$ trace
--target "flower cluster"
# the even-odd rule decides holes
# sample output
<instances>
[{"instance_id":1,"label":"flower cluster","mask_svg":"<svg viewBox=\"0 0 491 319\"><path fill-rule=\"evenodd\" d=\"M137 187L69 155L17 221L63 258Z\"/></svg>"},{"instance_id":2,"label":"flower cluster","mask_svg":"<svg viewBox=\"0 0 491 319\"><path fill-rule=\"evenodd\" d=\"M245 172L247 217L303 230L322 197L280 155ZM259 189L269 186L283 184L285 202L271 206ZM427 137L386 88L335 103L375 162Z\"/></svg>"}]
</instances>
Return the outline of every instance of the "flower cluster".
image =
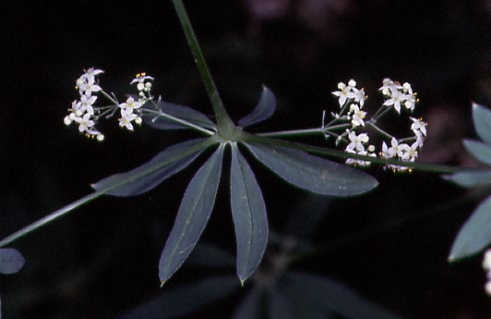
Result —
<instances>
[{"instance_id":1,"label":"flower cluster","mask_svg":"<svg viewBox=\"0 0 491 319\"><path fill-rule=\"evenodd\" d=\"M119 103L114 95L107 94L98 84L96 76L104 72L101 69L89 68L81 77L76 80L76 89L78 89L81 99L73 101L69 113L64 119L65 125L70 125L74 122L78 124L78 130L88 137L95 138L99 141L104 141L104 136L96 127L97 122L103 117L109 118L115 115L119 109L120 116L119 121L119 126L132 131L134 128L132 123L142 124L141 111L141 107L144 103L152 98L150 93L152 85L150 81L154 78L143 73L137 74L130 84L137 83L137 88L139 92L139 97L137 101L131 96L127 98L125 102ZM94 104L98 98L95 94L101 94L111 102L109 106L95 107Z\"/></svg>"},{"instance_id":2,"label":"flower cluster","mask_svg":"<svg viewBox=\"0 0 491 319\"><path fill-rule=\"evenodd\" d=\"M350 80L347 85L342 82L337 85L339 90L331 93L337 97L340 110L338 113L331 113L333 119L325 125L325 112L323 118L322 128L326 139L332 136L336 137L336 145L342 142L348 143L344 151L351 154L375 157L379 156L388 159L397 159L401 161L412 162L418 158L418 151L423 145L424 140L427 134L426 123L421 119L409 117L411 136L399 139L377 126L377 120L394 109L400 116L402 106L409 112L413 112L417 100L410 84L406 82L402 85L396 81L386 78L379 90L386 100L371 118L367 119L367 112L363 108L366 97L364 89L356 88L356 81ZM387 141L383 140L377 156L376 145L369 144L370 139L369 134L370 130L381 134ZM345 164L364 166L370 165L370 161L349 158ZM407 170L406 166L386 165L397 172ZM341 130L341 134L335 133Z\"/></svg>"},{"instance_id":3,"label":"flower cluster","mask_svg":"<svg viewBox=\"0 0 491 319\"><path fill-rule=\"evenodd\" d=\"M489 249L485 251L484 256L482 267L486 272L487 282L485 285L485 290L488 295L491 295L491 249Z\"/></svg>"}]
</instances>

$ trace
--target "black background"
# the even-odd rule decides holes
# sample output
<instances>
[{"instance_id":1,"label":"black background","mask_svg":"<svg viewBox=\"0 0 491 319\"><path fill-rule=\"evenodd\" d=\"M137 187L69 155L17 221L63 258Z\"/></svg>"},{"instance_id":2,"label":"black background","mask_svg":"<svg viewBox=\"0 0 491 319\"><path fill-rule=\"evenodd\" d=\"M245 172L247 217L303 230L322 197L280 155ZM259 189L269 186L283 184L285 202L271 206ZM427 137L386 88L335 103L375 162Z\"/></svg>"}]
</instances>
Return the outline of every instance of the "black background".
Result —
<instances>
[{"instance_id":1,"label":"black background","mask_svg":"<svg viewBox=\"0 0 491 319\"><path fill-rule=\"evenodd\" d=\"M472 100L491 106L490 33L491 2L487 1L321 1L189 1L185 3L227 109L235 120L246 114L256 103L263 83L274 91L279 101L276 116L252 131L319 127L323 109L333 111L337 104L331 93L339 82L354 78L368 93L367 110L374 110L381 101L376 92L384 77L410 82L421 100L415 113L429 123L429 136L420 160L454 165L475 164L460 147L462 137L474 137L470 113ZM119 129L115 120L101 125L107 139L101 144L84 138L74 128L62 124L67 109L78 95L73 85L84 69L94 66L107 71L99 77L101 86L119 96L133 92L129 82L137 72L146 72L156 78L153 91L170 101L187 104L211 116L212 110L170 1L97 2L81 0L54 4L6 1L0 3L2 40L0 86L0 168L0 233L2 237L91 192L89 184L111 174L132 169L166 146L196 134L159 131L144 126L131 133ZM478 202L459 202L465 192L430 173L418 172L400 175L374 168L368 170L382 183L376 191L358 198L337 200L319 227L316 242L330 242L368 233L321 256L297 265L298 269L326 274L343 282L366 297L408 318L482 318L489 315L490 302L483 289L485 278L480 256L450 266L445 260L455 234ZM26 257L26 266L17 274L0 278L4 318L113 318L159 293L158 260L187 182L199 166L199 162L156 189L135 198L102 198L12 244ZM280 229L294 204L307 195L285 184L259 165L252 163L266 199L271 227ZM234 253L234 234L228 206L228 189L222 180L216 208L203 238ZM204 310L197 318L227 318L240 296L236 294L226 306L216 305ZM171 280L169 288L195 279L199 274L183 269ZM397 124L387 123L388 129L399 130ZM278 6L267 11L267 3ZM311 141L323 146L320 138Z\"/></svg>"}]
</instances>

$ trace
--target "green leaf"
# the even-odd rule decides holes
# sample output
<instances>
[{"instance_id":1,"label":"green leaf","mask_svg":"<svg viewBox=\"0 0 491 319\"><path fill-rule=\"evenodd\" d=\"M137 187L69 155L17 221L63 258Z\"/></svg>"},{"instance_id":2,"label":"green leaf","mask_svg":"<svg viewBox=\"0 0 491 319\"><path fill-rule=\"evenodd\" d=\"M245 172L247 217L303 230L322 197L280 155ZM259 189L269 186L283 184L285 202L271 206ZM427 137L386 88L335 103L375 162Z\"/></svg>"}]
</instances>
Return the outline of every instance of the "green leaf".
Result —
<instances>
[{"instance_id":1,"label":"green leaf","mask_svg":"<svg viewBox=\"0 0 491 319\"><path fill-rule=\"evenodd\" d=\"M159 274L162 285L179 268L191 252L196 244L207 223L213 207L220 179L221 174L224 144L220 144L219 148L215 152L208 160L198 171L191 181L186 190L182 200L181 205L177 214L176 220L162 253L159 264Z\"/></svg>"},{"instance_id":2,"label":"green leaf","mask_svg":"<svg viewBox=\"0 0 491 319\"><path fill-rule=\"evenodd\" d=\"M242 283L251 275L261 262L265 250L268 242L268 224L265 204L262 195L260 188L250 167L234 143L232 147L231 180L230 179L231 195L231 206L235 230L237 245L237 274Z\"/></svg>"},{"instance_id":3,"label":"green leaf","mask_svg":"<svg viewBox=\"0 0 491 319\"><path fill-rule=\"evenodd\" d=\"M464 224L459 231L453 243L449 257L449 261L453 261L470 256L479 252L491 243L491 196L481 203Z\"/></svg>"},{"instance_id":4,"label":"green leaf","mask_svg":"<svg viewBox=\"0 0 491 319\"><path fill-rule=\"evenodd\" d=\"M357 319L375 318L380 319L401 319L401 317L388 311L377 305L368 301L345 286L333 280L324 277L294 272L290 272L285 275L285 279L281 283L288 294L292 303L302 307L296 308L303 313L323 313L324 317L334 312L346 318Z\"/></svg>"},{"instance_id":5,"label":"green leaf","mask_svg":"<svg viewBox=\"0 0 491 319\"><path fill-rule=\"evenodd\" d=\"M298 240L311 240L317 227L326 215L331 205L335 200L324 196L320 196L316 194L309 194L302 199L289 216L282 232L287 235L292 236Z\"/></svg>"},{"instance_id":6,"label":"green leaf","mask_svg":"<svg viewBox=\"0 0 491 319\"><path fill-rule=\"evenodd\" d=\"M240 287L235 277L231 275L222 275L220 276L212 276L200 281L170 290L168 290L146 303L126 313L118 318L125 319L162 318L169 319L184 316L201 309L207 305L222 299L238 290Z\"/></svg>"},{"instance_id":7,"label":"green leaf","mask_svg":"<svg viewBox=\"0 0 491 319\"><path fill-rule=\"evenodd\" d=\"M470 140L468 139L464 139L463 143L468 152L470 153L477 159L483 163L491 166L491 144L487 144L477 141Z\"/></svg>"},{"instance_id":8,"label":"green leaf","mask_svg":"<svg viewBox=\"0 0 491 319\"><path fill-rule=\"evenodd\" d=\"M482 170L478 171L472 170L474 171L462 171L449 175L445 175L441 177L447 180L453 182L461 186L466 187L482 186L491 184L491 170Z\"/></svg>"},{"instance_id":9,"label":"green leaf","mask_svg":"<svg viewBox=\"0 0 491 319\"><path fill-rule=\"evenodd\" d=\"M216 125L204 114L192 108L185 106L163 101L159 98L155 106L152 101L147 102L142 108L147 109L154 110L165 113L208 129L216 130ZM150 126L157 129L165 130L188 129L190 128L186 125L180 124L162 115L151 114L143 112L142 118L145 123Z\"/></svg>"},{"instance_id":10,"label":"green leaf","mask_svg":"<svg viewBox=\"0 0 491 319\"><path fill-rule=\"evenodd\" d=\"M472 114L474 125L476 132L481 139L487 144L491 145L491 111L485 107L477 103L473 103L472 108Z\"/></svg>"},{"instance_id":11,"label":"green leaf","mask_svg":"<svg viewBox=\"0 0 491 319\"><path fill-rule=\"evenodd\" d=\"M276 106L276 99L272 91L267 88L268 87L263 86L263 90L259 101L257 106L251 113L239 120L239 126L246 127L258 123L267 119L272 116L275 110Z\"/></svg>"},{"instance_id":12,"label":"green leaf","mask_svg":"<svg viewBox=\"0 0 491 319\"><path fill-rule=\"evenodd\" d=\"M252 143L245 144L256 158L287 182L303 189L322 195L345 196L350 196L365 193L377 186L377 182L373 177L366 173L344 165L330 161L314 156L302 151L277 146Z\"/></svg>"},{"instance_id":13,"label":"green leaf","mask_svg":"<svg viewBox=\"0 0 491 319\"><path fill-rule=\"evenodd\" d=\"M168 147L153 158L148 162L130 171L110 176L92 185L93 188L98 191L109 187L112 185L122 184L106 193L109 195L118 196L132 196L144 193L156 187L166 179L177 173L189 165L208 145L203 143L206 139L202 138L184 142ZM184 151L196 147L195 151L185 156L180 156ZM168 158L176 157L174 161L168 163Z\"/></svg>"},{"instance_id":14,"label":"green leaf","mask_svg":"<svg viewBox=\"0 0 491 319\"><path fill-rule=\"evenodd\" d=\"M18 272L24 265L25 261L22 255L16 249L10 248L2 248L0 251L0 274L12 274Z\"/></svg>"}]
</instances>

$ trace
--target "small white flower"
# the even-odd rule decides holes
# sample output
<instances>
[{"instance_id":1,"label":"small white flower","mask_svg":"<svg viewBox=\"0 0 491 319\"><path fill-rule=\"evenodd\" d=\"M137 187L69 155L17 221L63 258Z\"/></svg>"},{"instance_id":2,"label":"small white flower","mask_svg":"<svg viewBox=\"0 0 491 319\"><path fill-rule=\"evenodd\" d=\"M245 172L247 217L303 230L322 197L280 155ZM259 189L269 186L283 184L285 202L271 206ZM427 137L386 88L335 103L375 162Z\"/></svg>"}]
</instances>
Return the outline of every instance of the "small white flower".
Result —
<instances>
[{"instance_id":1,"label":"small white flower","mask_svg":"<svg viewBox=\"0 0 491 319\"><path fill-rule=\"evenodd\" d=\"M354 89L353 93L354 95L354 100L361 105L359 106L362 107L363 107L365 98L365 91L362 89Z\"/></svg>"},{"instance_id":2,"label":"small white flower","mask_svg":"<svg viewBox=\"0 0 491 319\"><path fill-rule=\"evenodd\" d=\"M417 139L410 147L408 146L405 150L405 152L401 158L401 160L406 161L414 162L418 156L418 153L417 149L419 146L419 142Z\"/></svg>"},{"instance_id":3,"label":"small white flower","mask_svg":"<svg viewBox=\"0 0 491 319\"><path fill-rule=\"evenodd\" d=\"M393 106L395 110L399 113L400 113L401 107L401 102L402 104L405 100L406 96L399 91L397 90L391 90L390 96L391 97L382 104L385 106Z\"/></svg>"},{"instance_id":4,"label":"small white flower","mask_svg":"<svg viewBox=\"0 0 491 319\"><path fill-rule=\"evenodd\" d=\"M85 95L88 97L90 97L94 91L95 92L101 91L101 87L93 82L85 82L78 84L78 85L80 96Z\"/></svg>"},{"instance_id":5,"label":"small white flower","mask_svg":"<svg viewBox=\"0 0 491 319\"><path fill-rule=\"evenodd\" d=\"M121 127L125 127L129 130L133 131L133 126L131 122L137 118L137 115L133 113L129 113L124 110L121 110L121 117L119 120L119 126Z\"/></svg>"},{"instance_id":6,"label":"small white flower","mask_svg":"<svg viewBox=\"0 0 491 319\"><path fill-rule=\"evenodd\" d=\"M82 117L77 117L74 119L78 124L79 122L79 131L82 132L83 132L88 130L95 125L95 122L91 120L91 115L87 113Z\"/></svg>"},{"instance_id":7,"label":"small white flower","mask_svg":"<svg viewBox=\"0 0 491 319\"><path fill-rule=\"evenodd\" d=\"M484 254L484 258L483 260L482 267L486 270L491 270L491 249L487 249Z\"/></svg>"},{"instance_id":8,"label":"small white flower","mask_svg":"<svg viewBox=\"0 0 491 319\"><path fill-rule=\"evenodd\" d=\"M143 105L140 102L136 101L135 101L133 97L129 97L126 101L125 103L121 103L119 106L125 111L128 113L133 113L134 110L139 108Z\"/></svg>"},{"instance_id":9,"label":"small white flower","mask_svg":"<svg viewBox=\"0 0 491 319\"><path fill-rule=\"evenodd\" d=\"M423 122L422 119L418 119L411 117L410 118L413 123L411 126L411 130L416 134L414 135L418 135L418 131L419 132L424 136L428 135L427 134L427 128L426 130L427 123Z\"/></svg>"},{"instance_id":10,"label":"small white flower","mask_svg":"<svg viewBox=\"0 0 491 319\"><path fill-rule=\"evenodd\" d=\"M154 78L150 76L147 76L146 73L140 73L136 75L136 76L130 83L130 84L137 83L137 87L138 91L144 91L142 90L149 91L150 91L151 85L150 81L145 83L146 80L154 80Z\"/></svg>"},{"instance_id":11,"label":"small white flower","mask_svg":"<svg viewBox=\"0 0 491 319\"><path fill-rule=\"evenodd\" d=\"M363 144L367 143L369 141L369 137L366 133L362 133L358 135L353 131L351 131L348 136L350 142L346 148L347 153L348 152L353 152L356 148L357 152L365 152L365 148Z\"/></svg>"},{"instance_id":12,"label":"small white flower","mask_svg":"<svg viewBox=\"0 0 491 319\"><path fill-rule=\"evenodd\" d=\"M382 146L382 150L381 157L388 159L394 157L394 155L393 153L389 151L389 149L387 145L384 140Z\"/></svg>"},{"instance_id":13,"label":"small white flower","mask_svg":"<svg viewBox=\"0 0 491 319\"><path fill-rule=\"evenodd\" d=\"M409 148L410 147L406 144L399 144L397 140L393 137L392 136L391 142L391 146L388 150L388 153L392 155L393 156L397 155L398 157L402 158Z\"/></svg>"},{"instance_id":14,"label":"small white flower","mask_svg":"<svg viewBox=\"0 0 491 319\"><path fill-rule=\"evenodd\" d=\"M338 87L339 91L332 92L332 94L338 97L339 97L338 102L341 108L344 104L345 104L348 99L355 99L355 94L353 91L354 87L350 85L346 86L343 82L339 82L341 83L338 83ZM356 82L354 80L350 80L349 84L355 84L356 86Z\"/></svg>"},{"instance_id":15,"label":"small white flower","mask_svg":"<svg viewBox=\"0 0 491 319\"><path fill-rule=\"evenodd\" d=\"M379 91L382 91L382 94L386 96L390 96L394 90L396 91L402 89L403 87L397 82L392 81L390 78L386 78L383 80L383 84L382 87L379 88Z\"/></svg>"},{"instance_id":16,"label":"small white flower","mask_svg":"<svg viewBox=\"0 0 491 319\"><path fill-rule=\"evenodd\" d=\"M81 77L81 79L87 79L87 82L92 83L94 83L95 79L95 76L104 72L105 71L98 69L96 69L93 67L85 71L85 72Z\"/></svg>"},{"instance_id":17,"label":"small white flower","mask_svg":"<svg viewBox=\"0 0 491 319\"><path fill-rule=\"evenodd\" d=\"M77 104L77 109L85 113L88 113L92 115L94 114L94 110L92 106L95 102L97 98L97 96L90 96L82 95L80 100L80 104Z\"/></svg>"},{"instance_id":18,"label":"small white flower","mask_svg":"<svg viewBox=\"0 0 491 319\"><path fill-rule=\"evenodd\" d=\"M352 117L351 122L354 127L361 126L365 126L364 117L365 119L366 113L367 112L362 111L358 105L354 104L353 103L350 107L350 113L352 113Z\"/></svg>"}]
</instances>

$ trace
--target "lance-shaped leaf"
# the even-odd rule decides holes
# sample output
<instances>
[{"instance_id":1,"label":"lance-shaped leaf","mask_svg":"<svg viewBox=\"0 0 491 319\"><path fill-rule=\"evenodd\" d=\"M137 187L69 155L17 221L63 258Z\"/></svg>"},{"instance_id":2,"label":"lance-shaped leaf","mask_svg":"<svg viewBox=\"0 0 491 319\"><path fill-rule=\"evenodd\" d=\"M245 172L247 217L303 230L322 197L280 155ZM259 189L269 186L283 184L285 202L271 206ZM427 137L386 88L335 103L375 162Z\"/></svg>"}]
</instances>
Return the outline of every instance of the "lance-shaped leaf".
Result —
<instances>
[{"instance_id":1,"label":"lance-shaped leaf","mask_svg":"<svg viewBox=\"0 0 491 319\"><path fill-rule=\"evenodd\" d=\"M218 187L221 174L224 144L220 144L219 148L215 152L208 160L198 171L192 179L185 192L173 227L162 253L159 264L159 274L162 285L179 268L191 252L197 242L207 223L213 207Z\"/></svg>"},{"instance_id":2,"label":"lance-shaped leaf","mask_svg":"<svg viewBox=\"0 0 491 319\"><path fill-rule=\"evenodd\" d=\"M266 210L264 202L260 188L250 167L234 143L232 147L231 179L230 183L231 191L231 206L235 230L237 245L237 272L239 279L243 282L251 275L260 263L268 241L268 224Z\"/></svg>"},{"instance_id":3,"label":"lance-shaped leaf","mask_svg":"<svg viewBox=\"0 0 491 319\"><path fill-rule=\"evenodd\" d=\"M491 145L491 111L485 107L476 103L473 103L472 107L472 113L473 121L476 132L481 139L487 144Z\"/></svg>"},{"instance_id":4,"label":"lance-shaped leaf","mask_svg":"<svg viewBox=\"0 0 491 319\"><path fill-rule=\"evenodd\" d=\"M168 147L153 158L148 162L130 171L110 176L92 185L95 190L99 191L117 184L122 184L106 193L114 196L132 196L141 194L154 188L168 178L177 173L189 165L209 144L204 143L206 139L203 138L184 142ZM192 150L189 154L183 153L188 150ZM174 161L168 161L174 157Z\"/></svg>"},{"instance_id":5,"label":"lance-shaped leaf","mask_svg":"<svg viewBox=\"0 0 491 319\"><path fill-rule=\"evenodd\" d=\"M489 165L491 165L491 145L476 141L466 139L462 142L469 153L470 153L477 159L483 163Z\"/></svg>"},{"instance_id":6,"label":"lance-shaped leaf","mask_svg":"<svg viewBox=\"0 0 491 319\"><path fill-rule=\"evenodd\" d=\"M257 159L286 181L296 186L314 193L325 195L342 196L351 196L367 192L377 186L377 182L373 177L366 173L347 166L320 158L301 151L278 146L253 143L245 144Z\"/></svg>"},{"instance_id":7,"label":"lance-shaped leaf","mask_svg":"<svg viewBox=\"0 0 491 319\"><path fill-rule=\"evenodd\" d=\"M294 272L289 272L282 283L284 291L288 294L290 301L298 306L303 305L308 308L297 308L305 313L323 313L325 318L328 314L335 313L345 318L356 319L376 318L379 319L401 319L401 317L388 311L377 305L368 301L343 285L337 282L324 277Z\"/></svg>"},{"instance_id":8,"label":"lance-shaped leaf","mask_svg":"<svg viewBox=\"0 0 491 319\"><path fill-rule=\"evenodd\" d=\"M255 109L251 113L239 120L239 126L246 127L258 123L267 119L272 116L275 110L276 106L276 99L272 91L267 88L268 87L263 86L263 90L259 101Z\"/></svg>"},{"instance_id":9,"label":"lance-shaped leaf","mask_svg":"<svg viewBox=\"0 0 491 319\"><path fill-rule=\"evenodd\" d=\"M0 274L10 274L18 272L23 266L25 262L24 258L16 249L10 248L2 248L0 251Z\"/></svg>"},{"instance_id":10,"label":"lance-shaped leaf","mask_svg":"<svg viewBox=\"0 0 491 319\"><path fill-rule=\"evenodd\" d=\"M212 276L201 281L171 290L166 291L152 300L138 307L119 317L120 319L153 318L162 318L169 319L188 315L203 308L207 305L224 298L240 288L235 277L231 275L224 275L222 276Z\"/></svg>"},{"instance_id":11,"label":"lance-shaped leaf","mask_svg":"<svg viewBox=\"0 0 491 319\"><path fill-rule=\"evenodd\" d=\"M480 204L461 228L452 246L448 261L454 261L478 253L491 243L491 197L489 197Z\"/></svg>"},{"instance_id":12,"label":"lance-shaped leaf","mask_svg":"<svg viewBox=\"0 0 491 319\"><path fill-rule=\"evenodd\" d=\"M142 107L146 109L154 110L168 114L172 116L200 126L207 129L216 130L216 125L204 114L192 108L185 106L163 101L159 97L156 107L152 102L148 102ZM145 123L154 128L163 130L184 129L188 129L189 127L185 125L177 123L177 122L161 114L150 114L144 111L142 117Z\"/></svg>"},{"instance_id":13,"label":"lance-shaped leaf","mask_svg":"<svg viewBox=\"0 0 491 319\"><path fill-rule=\"evenodd\" d=\"M453 174L443 176L443 178L447 180L455 183L461 186L466 187L482 186L491 184L491 169L486 170L481 170L477 171L475 170L471 171L467 171L463 170Z\"/></svg>"}]
</instances>

